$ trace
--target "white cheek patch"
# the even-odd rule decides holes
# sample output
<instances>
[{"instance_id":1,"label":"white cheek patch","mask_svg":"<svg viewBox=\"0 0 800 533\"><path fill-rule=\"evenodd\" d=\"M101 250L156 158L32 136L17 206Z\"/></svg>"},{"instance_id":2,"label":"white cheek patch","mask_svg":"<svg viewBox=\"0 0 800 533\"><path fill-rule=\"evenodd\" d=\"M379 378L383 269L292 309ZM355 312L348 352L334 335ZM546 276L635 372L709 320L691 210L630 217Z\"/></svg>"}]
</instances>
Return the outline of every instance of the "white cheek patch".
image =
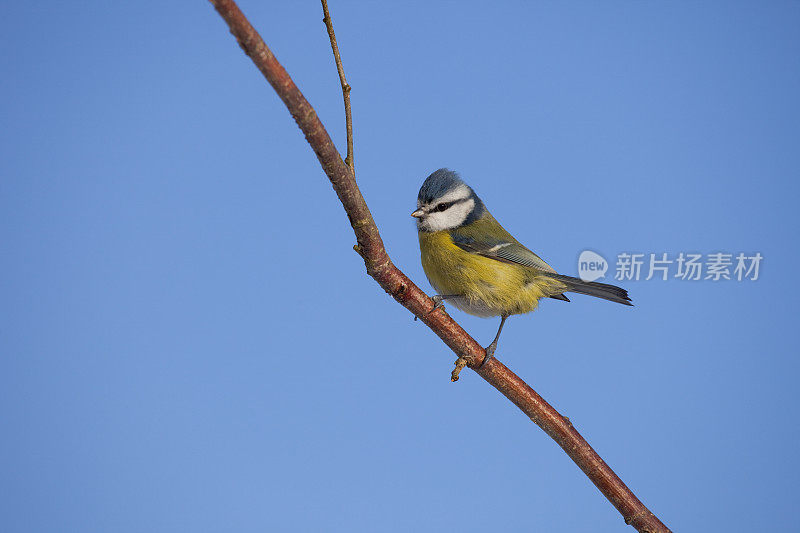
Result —
<instances>
[{"instance_id":1,"label":"white cheek patch","mask_svg":"<svg viewBox=\"0 0 800 533\"><path fill-rule=\"evenodd\" d=\"M475 199L469 198L468 200L456 203L446 210L442 212L431 212L418 222L421 230L432 232L452 229L461 226L473 210L475 206ZM446 198L449 194L442 197L441 202L447 202Z\"/></svg>"}]
</instances>

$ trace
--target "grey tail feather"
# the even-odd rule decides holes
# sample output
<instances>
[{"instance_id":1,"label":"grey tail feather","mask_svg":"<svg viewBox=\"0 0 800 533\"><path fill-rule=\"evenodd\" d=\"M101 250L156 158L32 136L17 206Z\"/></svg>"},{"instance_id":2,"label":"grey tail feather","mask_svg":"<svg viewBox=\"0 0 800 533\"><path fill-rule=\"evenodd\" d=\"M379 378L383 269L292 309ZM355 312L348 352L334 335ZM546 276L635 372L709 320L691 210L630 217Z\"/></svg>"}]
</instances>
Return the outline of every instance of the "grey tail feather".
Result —
<instances>
[{"instance_id":1,"label":"grey tail feather","mask_svg":"<svg viewBox=\"0 0 800 533\"><path fill-rule=\"evenodd\" d=\"M626 290L613 285L596 282L588 282L574 277L557 274L547 274L548 276L559 280L566 284L568 288L567 291L592 296L626 305L633 306ZM560 299L557 294L555 298Z\"/></svg>"}]
</instances>

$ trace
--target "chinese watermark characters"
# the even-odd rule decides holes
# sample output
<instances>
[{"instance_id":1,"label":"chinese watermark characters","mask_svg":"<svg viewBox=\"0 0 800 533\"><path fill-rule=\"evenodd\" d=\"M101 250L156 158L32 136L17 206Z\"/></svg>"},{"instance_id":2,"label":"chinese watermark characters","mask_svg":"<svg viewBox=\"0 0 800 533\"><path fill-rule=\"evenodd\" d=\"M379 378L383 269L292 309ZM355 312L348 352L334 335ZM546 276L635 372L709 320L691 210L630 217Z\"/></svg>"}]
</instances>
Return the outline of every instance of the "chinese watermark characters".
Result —
<instances>
[{"instance_id":1,"label":"chinese watermark characters","mask_svg":"<svg viewBox=\"0 0 800 533\"><path fill-rule=\"evenodd\" d=\"M752 254L716 252L706 254L681 252L676 254L660 253L625 253L617 254L613 279L621 281L626 280L633 281L657 279L661 280L676 279L692 281L708 280L713 281L731 280L740 281L746 280L753 281L758 280L763 256L758 252ZM585 281L594 281L603 277L609 269L609 264L603 257L595 252L587 250L580 254L578 262L579 277Z\"/></svg>"}]
</instances>

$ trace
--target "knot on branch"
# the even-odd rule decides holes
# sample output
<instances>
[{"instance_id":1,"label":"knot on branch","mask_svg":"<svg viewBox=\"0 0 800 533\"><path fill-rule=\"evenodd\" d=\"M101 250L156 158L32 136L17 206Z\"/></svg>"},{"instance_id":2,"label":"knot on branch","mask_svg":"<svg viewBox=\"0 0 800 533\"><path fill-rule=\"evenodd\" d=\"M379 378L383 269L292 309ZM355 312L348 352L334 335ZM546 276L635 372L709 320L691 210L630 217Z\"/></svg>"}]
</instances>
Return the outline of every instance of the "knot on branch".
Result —
<instances>
[{"instance_id":1,"label":"knot on branch","mask_svg":"<svg viewBox=\"0 0 800 533\"><path fill-rule=\"evenodd\" d=\"M353 246L353 250L364 260L366 270L369 275L377 280L387 269L394 266L387 254L382 249L375 253L373 248L372 252L366 247L358 243ZM401 283L400 295L407 288ZM390 294L395 295L393 290L386 289ZM379 281L385 288L385 283ZM371 257L376 254L378 257Z\"/></svg>"},{"instance_id":2,"label":"knot on branch","mask_svg":"<svg viewBox=\"0 0 800 533\"><path fill-rule=\"evenodd\" d=\"M642 533L659 533L663 531L670 531L662 523L663 529L657 525L651 528L649 523L654 519L658 520L653 513L646 509L645 509L624 518L625 525L631 525Z\"/></svg>"}]
</instances>

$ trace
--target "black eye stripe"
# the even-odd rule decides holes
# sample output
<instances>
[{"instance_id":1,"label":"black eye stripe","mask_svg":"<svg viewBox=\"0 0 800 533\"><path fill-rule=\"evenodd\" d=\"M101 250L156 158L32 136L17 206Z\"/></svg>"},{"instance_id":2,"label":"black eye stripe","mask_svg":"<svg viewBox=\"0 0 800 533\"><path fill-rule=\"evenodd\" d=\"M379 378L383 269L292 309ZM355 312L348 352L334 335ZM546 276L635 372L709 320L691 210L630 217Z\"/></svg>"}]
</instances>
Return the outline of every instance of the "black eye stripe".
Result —
<instances>
[{"instance_id":1,"label":"black eye stripe","mask_svg":"<svg viewBox=\"0 0 800 533\"><path fill-rule=\"evenodd\" d=\"M443 202L436 205L432 210L432 211L436 212L440 212L444 211L448 209L454 205L460 203L465 202L470 198L461 199L449 202Z\"/></svg>"}]
</instances>

